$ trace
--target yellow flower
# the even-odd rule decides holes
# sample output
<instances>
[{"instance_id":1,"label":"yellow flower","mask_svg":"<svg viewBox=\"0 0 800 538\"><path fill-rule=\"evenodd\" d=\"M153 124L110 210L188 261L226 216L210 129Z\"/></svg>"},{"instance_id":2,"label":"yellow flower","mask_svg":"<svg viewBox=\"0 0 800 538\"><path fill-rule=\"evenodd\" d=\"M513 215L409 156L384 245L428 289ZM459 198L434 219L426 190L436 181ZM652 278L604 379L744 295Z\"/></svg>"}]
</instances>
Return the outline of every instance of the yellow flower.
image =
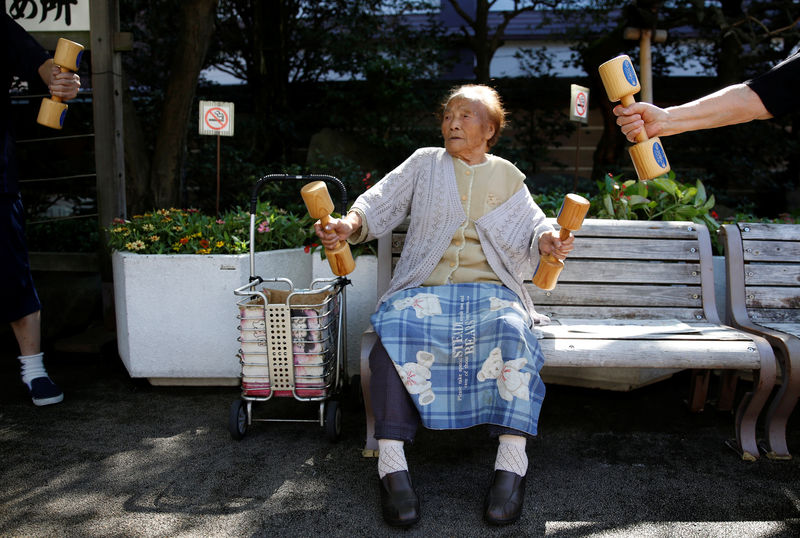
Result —
<instances>
[{"instance_id":1,"label":"yellow flower","mask_svg":"<svg viewBox=\"0 0 800 538\"><path fill-rule=\"evenodd\" d=\"M149 237L149 240L154 243L160 240L160 236L156 235L153 235Z\"/></svg>"},{"instance_id":2,"label":"yellow flower","mask_svg":"<svg viewBox=\"0 0 800 538\"><path fill-rule=\"evenodd\" d=\"M154 230L155 229L154 225L150 223L147 223L142 226L143 231L150 232Z\"/></svg>"},{"instance_id":3,"label":"yellow flower","mask_svg":"<svg viewBox=\"0 0 800 538\"><path fill-rule=\"evenodd\" d=\"M218 248L220 248L224 246L224 241L217 241L215 245Z\"/></svg>"},{"instance_id":4,"label":"yellow flower","mask_svg":"<svg viewBox=\"0 0 800 538\"><path fill-rule=\"evenodd\" d=\"M180 225L176 225L172 227L173 232L174 231L179 232L183 231L183 227Z\"/></svg>"},{"instance_id":5,"label":"yellow flower","mask_svg":"<svg viewBox=\"0 0 800 538\"><path fill-rule=\"evenodd\" d=\"M139 240L134 241L126 243L125 248L132 251L137 251L142 250L146 248L146 246L143 241Z\"/></svg>"},{"instance_id":6,"label":"yellow flower","mask_svg":"<svg viewBox=\"0 0 800 538\"><path fill-rule=\"evenodd\" d=\"M198 255L199 254L210 254L210 249L201 249L197 250Z\"/></svg>"}]
</instances>

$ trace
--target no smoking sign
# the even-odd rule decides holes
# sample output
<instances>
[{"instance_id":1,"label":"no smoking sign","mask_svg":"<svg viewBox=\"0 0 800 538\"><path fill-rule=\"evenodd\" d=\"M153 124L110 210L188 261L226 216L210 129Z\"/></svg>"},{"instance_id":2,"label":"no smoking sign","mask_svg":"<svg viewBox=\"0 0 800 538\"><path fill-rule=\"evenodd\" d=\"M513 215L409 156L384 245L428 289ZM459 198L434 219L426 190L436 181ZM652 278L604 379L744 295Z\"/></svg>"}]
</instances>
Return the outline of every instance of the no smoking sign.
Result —
<instances>
[{"instance_id":1,"label":"no smoking sign","mask_svg":"<svg viewBox=\"0 0 800 538\"><path fill-rule=\"evenodd\" d=\"M575 121L579 121L583 123L588 123L589 89L578 85L572 84L571 87L571 97L570 120Z\"/></svg>"},{"instance_id":2,"label":"no smoking sign","mask_svg":"<svg viewBox=\"0 0 800 538\"><path fill-rule=\"evenodd\" d=\"M199 101L199 134L206 135L233 136L234 132L234 104L230 102Z\"/></svg>"}]
</instances>

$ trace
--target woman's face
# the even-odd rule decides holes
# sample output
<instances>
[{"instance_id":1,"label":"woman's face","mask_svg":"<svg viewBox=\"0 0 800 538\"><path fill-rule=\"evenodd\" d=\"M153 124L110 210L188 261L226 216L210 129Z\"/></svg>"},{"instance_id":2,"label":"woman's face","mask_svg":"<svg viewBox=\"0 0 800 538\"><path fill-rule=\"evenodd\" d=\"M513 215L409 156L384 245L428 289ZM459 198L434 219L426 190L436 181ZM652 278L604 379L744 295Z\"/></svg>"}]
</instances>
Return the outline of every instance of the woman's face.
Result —
<instances>
[{"instance_id":1,"label":"woman's face","mask_svg":"<svg viewBox=\"0 0 800 538\"><path fill-rule=\"evenodd\" d=\"M453 99L447 106L444 112L441 127L446 149L448 153L463 160L469 164L477 164L484 161L488 146L487 142L494 134L495 128L488 120L488 112L482 102L463 99Z\"/></svg>"}]
</instances>

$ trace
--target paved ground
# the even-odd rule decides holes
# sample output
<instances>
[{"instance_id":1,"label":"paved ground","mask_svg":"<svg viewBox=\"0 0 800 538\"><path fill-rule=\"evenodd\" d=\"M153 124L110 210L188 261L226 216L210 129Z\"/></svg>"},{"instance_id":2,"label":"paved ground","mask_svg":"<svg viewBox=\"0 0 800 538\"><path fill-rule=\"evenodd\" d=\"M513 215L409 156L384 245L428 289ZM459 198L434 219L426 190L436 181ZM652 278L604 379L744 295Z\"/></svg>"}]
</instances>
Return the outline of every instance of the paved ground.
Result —
<instances>
[{"instance_id":1,"label":"paved ground","mask_svg":"<svg viewBox=\"0 0 800 538\"><path fill-rule=\"evenodd\" d=\"M345 413L344 434L339 444L328 443L318 426L298 423L255 424L242 441L232 441L227 430L228 408L238 395L237 388L167 388L131 380L113 351L102 355L49 354L49 370L66 391L64 404L35 409L19 382L12 347L4 343L0 356L0 530L2 536L340 536L412 535L427 536L796 536L800 535L800 458L787 462L742 462L723 442L732 436L732 415L711 410L689 415L682 402L689 380L683 375L632 393L617 393L550 386L541 419L539 439L529 444L530 470L525 514L515 526L497 530L484 525L479 511L496 449L481 430L422 433L407 453L423 503L423 520L408 532L385 527L379 514L375 460L362 459L363 420L357 409ZM316 415L316 406L281 399L260 406L259 413L280 416ZM790 447L800 457L800 418L796 412L791 421Z\"/></svg>"}]
</instances>

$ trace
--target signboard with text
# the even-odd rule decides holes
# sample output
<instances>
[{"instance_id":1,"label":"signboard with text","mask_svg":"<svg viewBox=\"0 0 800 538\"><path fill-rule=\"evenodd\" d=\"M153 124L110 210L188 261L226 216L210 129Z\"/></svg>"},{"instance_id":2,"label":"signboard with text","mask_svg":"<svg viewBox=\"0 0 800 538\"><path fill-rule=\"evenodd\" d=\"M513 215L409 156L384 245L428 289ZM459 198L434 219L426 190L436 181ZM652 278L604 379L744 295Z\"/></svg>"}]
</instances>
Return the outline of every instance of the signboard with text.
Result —
<instances>
[{"instance_id":1,"label":"signboard with text","mask_svg":"<svg viewBox=\"0 0 800 538\"><path fill-rule=\"evenodd\" d=\"M4 8L8 15L29 32L57 32L61 33L74 32L88 32L90 28L90 0L4 0Z\"/></svg>"},{"instance_id":2,"label":"signboard with text","mask_svg":"<svg viewBox=\"0 0 800 538\"><path fill-rule=\"evenodd\" d=\"M234 103L226 102L199 101L199 134L206 135L234 136Z\"/></svg>"}]
</instances>

